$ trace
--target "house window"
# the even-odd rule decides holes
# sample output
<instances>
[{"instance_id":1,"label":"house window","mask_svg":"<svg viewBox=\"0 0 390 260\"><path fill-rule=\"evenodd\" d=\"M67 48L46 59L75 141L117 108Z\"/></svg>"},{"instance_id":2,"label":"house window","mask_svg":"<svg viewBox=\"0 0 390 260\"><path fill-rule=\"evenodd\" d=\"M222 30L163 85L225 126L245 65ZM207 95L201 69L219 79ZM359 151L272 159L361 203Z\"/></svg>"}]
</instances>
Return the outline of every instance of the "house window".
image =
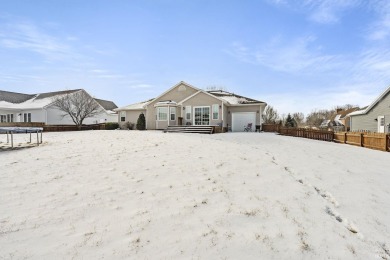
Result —
<instances>
[{"instance_id":1,"label":"house window","mask_svg":"<svg viewBox=\"0 0 390 260\"><path fill-rule=\"evenodd\" d=\"M219 118L219 105L217 104L213 104L212 107L212 119L214 120L218 120Z\"/></svg>"},{"instance_id":2,"label":"house window","mask_svg":"<svg viewBox=\"0 0 390 260\"><path fill-rule=\"evenodd\" d=\"M186 120L191 120L191 106L187 106L185 107L186 115Z\"/></svg>"},{"instance_id":3,"label":"house window","mask_svg":"<svg viewBox=\"0 0 390 260\"><path fill-rule=\"evenodd\" d=\"M385 124L385 119L383 116L380 120L380 126L384 126Z\"/></svg>"},{"instance_id":4,"label":"house window","mask_svg":"<svg viewBox=\"0 0 390 260\"><path fill-rule=\"evenodd\" d=\"M14 122L14 117L13 116L15 115L11 114L7 114L7 122Z\"/></svg>"},{"instance_id":5,"label":"house window","mask_svg":"<svg viewBox=\"0 0 390 260\"><path fill-rule=\"evenodd\" d=\"M6 115L0 115L0 122L6 122Z\"/></svg>"},{"instance_id":6,"label":"house window","mask_svg":"<svg viewBox=\"0 0 390 260\"><path fill-rule=\"evenodd\" d=\"M121 122L125 122L126 118L126 112L125 111L121 111L120 114L120 120Z\"/></svg>"},{"instance_id":7,"label":"house window","mask_svg":"<svg viewBox=\"0 0 390 260\"><path fill-rule=\"evenodd\" d=\"M176 120L176 108L174 107L170 107L170 120L172 121Z\"/></svg>"},{"instance_id":8,"label":"house window","mask_svg":"<svg viewBox=\"0 0 390 260\"><path fill-rule=\"evenodd\" d=\"M162 121L166 121L168 119L167 114L168 114L167 107L158 107L157 110L157 120Z\"/></svg>"},{"instance_id":9,"label":"house window","mask_svg":"<svg viewBox=\"0 0 390 260\"><path fill-rule=\"evenodd\" d=\"M23 115L24 117L23 120L24 118L23 122L31 122L31 113L25 113Z\"/></svg>"}]
</instances>

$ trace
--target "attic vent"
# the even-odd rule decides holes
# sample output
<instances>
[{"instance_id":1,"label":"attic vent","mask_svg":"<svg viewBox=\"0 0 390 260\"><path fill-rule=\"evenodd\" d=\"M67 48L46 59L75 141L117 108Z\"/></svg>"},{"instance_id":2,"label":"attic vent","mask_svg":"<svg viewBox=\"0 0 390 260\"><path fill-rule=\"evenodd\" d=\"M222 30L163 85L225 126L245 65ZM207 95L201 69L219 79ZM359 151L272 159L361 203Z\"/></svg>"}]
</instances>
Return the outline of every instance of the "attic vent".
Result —
<instances>
[{"instance_id":1,"label":"attic vent","mask_svg":"<svg viewBox=\"0 0 390 260\"><path fill-rule=\"evenodd\" d=\"M186 87L183 85L181 85L178 89L179 92L186 91Z\"/></svg>"}]
</instances>

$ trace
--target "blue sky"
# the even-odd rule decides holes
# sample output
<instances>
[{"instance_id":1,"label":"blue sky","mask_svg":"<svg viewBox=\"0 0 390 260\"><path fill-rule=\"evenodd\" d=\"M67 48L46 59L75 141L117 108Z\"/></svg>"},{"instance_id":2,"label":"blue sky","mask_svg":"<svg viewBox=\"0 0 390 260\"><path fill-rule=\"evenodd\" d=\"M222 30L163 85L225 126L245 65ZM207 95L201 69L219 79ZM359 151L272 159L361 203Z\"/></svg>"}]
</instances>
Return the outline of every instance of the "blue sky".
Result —
<instances>
[{"instance_id":1,"label":"blue sky","mask_svg":"<svg viewBox=\"0 0 390 260\"><path fill-rule=\"evenodd\" d=\"M47 92L68 89L83 88L98 98L112 100L121 106L153 98L182 80L200 88L213 86L222 87L232 92L264 101L273 106L281 113L296 112L308 113L314 109L328 108L348 103L364 106L370 104L390 83L390 0L271 0L243 1L201 0L187 1L167 0L145 1L53 0L0 0L0 89L25 93Z\"/></svg>"}]
</instances>

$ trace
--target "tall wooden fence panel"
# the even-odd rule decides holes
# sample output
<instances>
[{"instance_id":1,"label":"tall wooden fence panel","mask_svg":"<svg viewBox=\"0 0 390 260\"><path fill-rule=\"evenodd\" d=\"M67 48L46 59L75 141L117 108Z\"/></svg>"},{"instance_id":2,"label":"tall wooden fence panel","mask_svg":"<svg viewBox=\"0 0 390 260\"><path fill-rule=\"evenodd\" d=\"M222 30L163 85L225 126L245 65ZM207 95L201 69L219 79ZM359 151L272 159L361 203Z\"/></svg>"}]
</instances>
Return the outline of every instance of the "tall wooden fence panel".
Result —
<instances>
[{"instance_id":1,"label":"tall wooden fence panel","mask_svg":"<svg viewBox=\"0 0 390 260\"><path fill-rule=\"evenodd\" d=\"M383 133L364 133L362 136L362 145L363 147L367 147L373 149L381 150L383 151L387 151L388 149L388 135L387 135Z\"/></svg>"}]
</instances>

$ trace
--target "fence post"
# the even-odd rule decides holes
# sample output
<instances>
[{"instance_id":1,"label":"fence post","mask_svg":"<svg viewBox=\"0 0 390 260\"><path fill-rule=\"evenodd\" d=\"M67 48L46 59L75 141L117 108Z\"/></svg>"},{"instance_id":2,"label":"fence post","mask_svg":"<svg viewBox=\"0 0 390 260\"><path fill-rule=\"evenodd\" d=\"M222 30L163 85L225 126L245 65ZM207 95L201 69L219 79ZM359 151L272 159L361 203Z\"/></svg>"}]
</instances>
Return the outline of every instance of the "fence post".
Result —
<instances>
[{"instance_id":1,"label":"fence post","mask_svg":"<svg viewBox=\"0 0 390 260\"><path fill-rule=\"evenodd\" d=\"M360 136L360 146L363 147L363 137L364 133L361 133Z\"/></svg>"},{"instance_id":2,"label":"fence post","mask_svg":"<svg viewBox=\"0 0 390 260\"><path fill-rule=\"evenodd\" d=\"M389 147L388 146L388 141L390 136L388 135L390 134L386 134L385 137L385 147L384 147L386 152L387 152Z\"/></svg>"},{"instance_id":3,"label":"fence post","mask_svg":"<svg viewBox=\"0 0 390 260\"><path fill-rule=\"evenodd\" d=\"M344 144L348 143L347 142L347 132L344 132Z\"/></svg>"}]
</instances>

